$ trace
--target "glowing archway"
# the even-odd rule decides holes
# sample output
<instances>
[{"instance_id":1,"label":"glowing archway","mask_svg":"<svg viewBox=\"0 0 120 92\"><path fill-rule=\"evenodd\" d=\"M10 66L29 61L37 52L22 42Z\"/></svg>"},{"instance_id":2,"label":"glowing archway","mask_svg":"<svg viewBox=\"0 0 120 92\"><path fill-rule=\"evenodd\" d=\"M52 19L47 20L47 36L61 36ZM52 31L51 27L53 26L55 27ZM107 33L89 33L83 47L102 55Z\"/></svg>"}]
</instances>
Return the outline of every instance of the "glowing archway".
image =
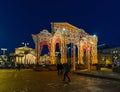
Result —
<instances>
[{"instance_id":1,"label":"glowing archway","mask_svg":"<svg viewBox=\"0 0 120 92\"><path fill-rule=\"evenodd\" d=\"M67 44L72 43L73 43L74 46L73 47L77 46L78 52L78 63L80 64L84 64L83 59L84 51L85 49L86 53L88 67L88 69L90 65L90 61L93 65L94 64L98 63L97 56L97 42L98 40L96 36L92 36L87 33L82 29L76 27L68 23L52 23L52 33L50 33L46 30L41 31L39 34L34 35L32 34L33 39L35 43L36 54L37 60L36 58L36 62L39 62L40 58L40 54L43 46L44 44L49 46L48 47L48 48L50 52L50 56L51 64L55 64L55 52L56 44L59 43L60 50L61 56L61 61L62 63L67 62L67 55L66 57L67 53L66 54L67 50ZM73 66L75 70L75 61L76 63L75 59L74 61ZM73 54L74 59L75 57L75 54ZM75 48L74 51L75 53Z\"/></svg>"}]
</instances>

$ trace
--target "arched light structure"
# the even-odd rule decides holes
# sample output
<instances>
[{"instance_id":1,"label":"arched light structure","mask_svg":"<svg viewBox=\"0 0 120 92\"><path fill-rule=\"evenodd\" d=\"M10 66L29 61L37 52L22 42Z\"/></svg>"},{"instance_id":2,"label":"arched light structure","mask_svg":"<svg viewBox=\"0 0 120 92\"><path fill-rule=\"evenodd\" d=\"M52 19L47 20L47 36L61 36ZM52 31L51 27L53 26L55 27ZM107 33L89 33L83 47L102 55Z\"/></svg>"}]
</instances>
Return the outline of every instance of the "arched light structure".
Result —
<instances>
[{"instance_id":1,"label":"arched light structure","mask_svg":"<svg viewBox=\"0 0 120 92\"><path fill-rule=\"evenodd\" d=\"M49 33L48 30L39 31L41 32L38 34L32 34L33 39L35 44L36 54L36 58L37 56L36 62L40 62L40 57L41 51L43 47L43 45L48 45L48 48L50 52L50 56L51 64L55 64L56 63L55 60L55 48L57 47L55 47L58 42L59 44L61 56L61 63L63 63L67 62L67 44L72 43L74 48L75 45L78 49L78 59L77 63L80 64L86 64L83 61L84 52L87 52L84 54L86 54L88 67L89 69L89 65L90 63L92 64L96 64L98 63L97 56L97 45L98 39L96 35L92 36L87 33L82 29L76 27L70 24L65 22L66 23L51 23L52 31L52 33ZM76 62L74 58L73 62L71 62L73 65L73 70L75 70L75 66ZM75 58L75 51L73 57ZM89 51L88 49L89 47Z\"/></svg>"}]
</instances>

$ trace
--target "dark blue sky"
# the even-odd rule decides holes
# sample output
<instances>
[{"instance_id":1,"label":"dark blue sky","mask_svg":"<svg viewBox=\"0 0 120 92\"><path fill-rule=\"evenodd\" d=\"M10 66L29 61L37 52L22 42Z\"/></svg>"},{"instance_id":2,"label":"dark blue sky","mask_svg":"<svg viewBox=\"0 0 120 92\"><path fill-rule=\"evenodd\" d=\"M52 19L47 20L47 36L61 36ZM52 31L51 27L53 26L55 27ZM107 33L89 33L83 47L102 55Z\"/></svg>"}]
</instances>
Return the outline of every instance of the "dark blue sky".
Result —
<instances>
[{"instance_id":1,"label":"dark blue sky","mask_svg":"<svg viewBox=\"0 0 120 92\"><path fill-rule=\"evenodd\" d=\"M98 43L99 44L107 43L110 47L120 46L120 1L118 0L0 0L0 48L4 47L8 49L8 52L14 52L14 48L24 45L20 44L24 41L25 41L30 43L30 47L34 48L34 42L33 42L31 34L36 34L40 32L41 30L46 29L51 30L51 26L50 23L53 22L68 22L77 27L82 28L88 33L92 35L97 34L99 40Z\"/></svg>"}]
</instances>

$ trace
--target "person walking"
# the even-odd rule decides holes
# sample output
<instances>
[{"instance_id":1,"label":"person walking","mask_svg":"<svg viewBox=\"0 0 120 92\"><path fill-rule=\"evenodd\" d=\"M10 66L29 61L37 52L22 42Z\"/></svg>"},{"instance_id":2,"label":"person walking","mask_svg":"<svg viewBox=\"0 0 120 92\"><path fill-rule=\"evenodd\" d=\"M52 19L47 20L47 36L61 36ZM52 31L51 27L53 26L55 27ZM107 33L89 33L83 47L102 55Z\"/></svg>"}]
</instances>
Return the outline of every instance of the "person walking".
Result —
<instances>
[{"instance_id":1,"label":"person walking","mask_svg":"<svg viewBox=\"0 0 120 92\"><path fill-rule=\"evenodd\" d=\"M64 73L63 80L64 82L66 80L66 76L69 82L71 81L71 80L69 76L68 75L69 71L70 73L70 69L68 63L64 63L63 67L64 65Z\"/></svg>"},{"instance_id":2,"label":"person walking","mask_svg":"<svg viewBox=\"0 0 120 92\"><path fill-rule=\"evenodd\" d=\"M58 63L57 66L58 75L62 74L63 70L63 65L60 63Z\"/></svg>"},{"instance_id":3,"label":"person walking","mask_svg":"<svg viewBox=\"0 0 120 92\"><path fill-rule=\"evenodd\" d=\"M59 66L59 62L57 65L57 70L59 76L59 69L60 71Z\"/></svg>"},{"instance_id":4,"label":"person walking","mask_svg":"<svg viewBox=\"0 0 120 92\"><path fill-rule=\"evenodd\" d=\"M21 66L18 62L17 66L17 70L20 71L21 67Z\"/></svg>"}]
</instances>

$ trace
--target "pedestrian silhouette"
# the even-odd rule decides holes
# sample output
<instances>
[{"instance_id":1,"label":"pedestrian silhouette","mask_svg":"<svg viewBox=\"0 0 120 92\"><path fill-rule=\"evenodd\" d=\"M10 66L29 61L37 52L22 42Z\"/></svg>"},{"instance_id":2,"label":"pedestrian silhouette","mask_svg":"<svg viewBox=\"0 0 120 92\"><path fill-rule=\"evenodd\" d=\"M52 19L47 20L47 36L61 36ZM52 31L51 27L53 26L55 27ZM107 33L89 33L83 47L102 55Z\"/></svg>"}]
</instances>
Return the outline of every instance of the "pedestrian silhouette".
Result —
<instances>
[{"instance_id":1,"label":"pedestrian silhouette","mask_svg":"<svg viewBox=\"0 0 120 92\"><path fill-rule=\"evenodd\" d=\"M58 75L62 74L63 72L63 67L62 63L58 63L57 66Z\"/></svg>"},{"instance_id":2,"label":"pedestrian silhouette","mask_svg":"<svg viewBox=\"0 0 120 92\"><path fill-rule=\"evenodd\" d=\"M20 72L21 66L18 62L16 69L17 67L17 71L18 69Z\"/></svg>"},{"instance_id":3,"label":"pedestrian silhouette","mask_svg":"<svg viewBox=\"0 0 120 92\"><path fill-rule=\"evenodd\" d=\"M63 81L67 80L66 79L66 76L69 82L71 81L71 80L69 76L68 75L69 71L70 73L70 69L68 63L64 63L63 65L64 69L64 74Z\"/></svg>"}]
</instances>

